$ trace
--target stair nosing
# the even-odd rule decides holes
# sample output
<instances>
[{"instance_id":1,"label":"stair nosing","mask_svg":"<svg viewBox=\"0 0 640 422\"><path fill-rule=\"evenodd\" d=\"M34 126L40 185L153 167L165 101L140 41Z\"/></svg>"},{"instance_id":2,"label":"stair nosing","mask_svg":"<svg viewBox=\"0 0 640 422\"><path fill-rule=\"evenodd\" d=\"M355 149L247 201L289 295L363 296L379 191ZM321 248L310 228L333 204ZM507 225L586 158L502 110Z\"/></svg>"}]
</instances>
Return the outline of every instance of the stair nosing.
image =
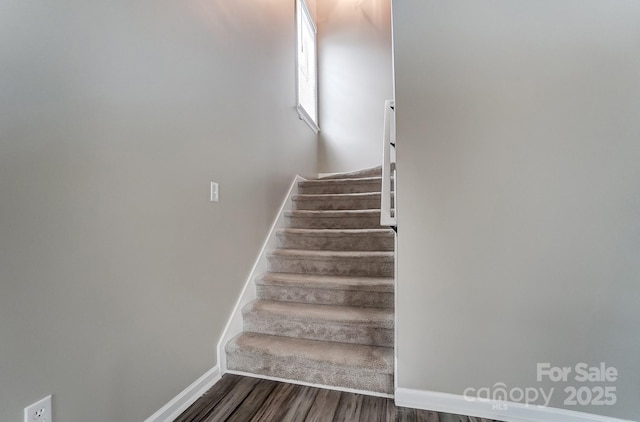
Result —
<instances>
[{"instance_id":1,"label":"stair nosing","mask_svg":"<svg viewBox=\"0 0 640 422\"><path fill-rule=\"evenodd\" d=\"M304 218L361 218L366 217L373 218L378 217L380 213L380 209L358 209L356 210L293 210L285 211L285 217Z\"/></svg>"},{"instance_id":2,"label":"stair nosing","mask_svg":"<svg viewBox=\"0 0 640 422\"><path fill-rule=\"evenodd\" d=\"M370 260L377 261L394 261L395 255L395 251L337 251L297 249L284 249L278 248L268 253L266 258L282 258L320 261L335 260L356 259L361 262Z\"/></svg>"},{"instance_id":3,"label":"stair nosing","mask_svg":"<svg viewBox=\"0 0 640 422\"><path fill-rule=\"evenodd\" d=\"M373 176L371 177L352 178L334 179L312 179L300 181L298 185L304 186L308 186L325 184L329 185L334 184L362 184L376 182L382 182L382 176Z\"/></svg>"},{"instance_id":4,"label":"stair nosing","mask_svg":"<svg viewBox=\"0 0 640 422\"><path fill-rule=\"evenodd\" d=\"M378 199L381 195L381 191L373 191L369 192L343 193L334 193L312 194L300 194L292 195L292 200L295 201L330 199Z\"/></svg>"},{"instance_id":5,"label":"stair nosing","mask_svg":"<svg viewBox=\"0 0 640 422\"><path fill-rule=\"evenodd\" d=\"M394 237L394 232L390 229L385 228L367 229L317 229L309 228L311 229L297 228L283 228L275 230L277 235L290 235L314 237L362 237L366 236L392 238Z\"/></svg>"},{"instance_id":6,"label":"stair nosing","mask_svg":"<svg viewBox=\"0 0 640 422\"><path fill-rule=\"evenodd\" d=\"M394 316L394 310L385 308L374 308L353 306L301 303L258 299L247 304L242 308L243 319L247 318L252 314L257 316L286 319L290 321L297 321L311 323L320 323L393 330Z\"/></svg>"},{"instance_id":7,"label":"stair nosing","mask_svg":"<svg viewBox=\"0 0 640 422\"><path fill-rule=\"evenodd\" d=\"M342 276L326 275L301 274L291 273L267 272L260 275L256 278L255 282L257 286L293 287L323 290L330 290L357 291L383 293L394 293L395 285L395 281L393 277ZM350 279L352 282L359 281L362 283L347 284ZM333 284L330 280L334 280Z\"/></svg>"}]
</instances>

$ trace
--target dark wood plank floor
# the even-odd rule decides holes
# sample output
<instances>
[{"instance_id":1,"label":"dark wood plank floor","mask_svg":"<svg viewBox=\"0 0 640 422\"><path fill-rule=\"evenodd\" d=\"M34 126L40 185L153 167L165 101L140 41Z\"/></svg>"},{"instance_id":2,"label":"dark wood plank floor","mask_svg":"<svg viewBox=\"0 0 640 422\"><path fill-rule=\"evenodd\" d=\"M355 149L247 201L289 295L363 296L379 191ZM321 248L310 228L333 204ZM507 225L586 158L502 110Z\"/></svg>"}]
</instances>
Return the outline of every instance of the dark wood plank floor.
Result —
<instances>
[{"instance_id":1,"label":"dark wood plank floor","mask_svg":"<svg viewBox=\"0 0 640 422\"><path fill-rule=\"evenodd\" d=\"M245 422L262 422L266 421L285 422L360 422L494 422L484 419L396 407L393 400L384 398L297 385L241 376L227 374L177 419L174 422L220 422L224 421Z\"/></svg>"}]
</instances>

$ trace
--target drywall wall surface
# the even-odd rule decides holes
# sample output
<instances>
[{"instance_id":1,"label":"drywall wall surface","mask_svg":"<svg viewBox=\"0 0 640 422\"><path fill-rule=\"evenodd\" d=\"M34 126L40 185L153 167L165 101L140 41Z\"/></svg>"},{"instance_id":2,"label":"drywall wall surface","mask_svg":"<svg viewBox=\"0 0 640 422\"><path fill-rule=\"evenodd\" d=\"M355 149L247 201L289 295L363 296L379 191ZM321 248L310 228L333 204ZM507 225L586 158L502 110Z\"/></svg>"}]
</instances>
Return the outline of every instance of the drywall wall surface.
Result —
<instances>
[{"instance_id":1,"label":"drywall wall surface","mask_svg":"<svg viewBox=\"0 0 640 422\"><path fill-rule=\"evenodd\" d=\"M215 346L279 206L295 174L312 175L317 173L316 136L297 116L295 109L295 47L294 2L281 0L267 2L190 0L184 1L91 1L63 0L55 2L1 0L0 5L0 271L0 421L19 421L23 407L52 392L56 420L70 422L142 421L216 364ZM220 203L209 203L209 181L220 183Z\"/></svg>"},{"instance_id":2,"label":"drywall wall surface","mask_svg":"<svg viewBox=\"0 0 640 422\"><path fill-rule=\"evenodd\" d=\"M467 388L491 388L503 382L509 391L514 388L555 388L549 405L636 421L640 413L640 159L640 3L633 1L554 0L532 1L482 0L394 1L394 26L398 152L398 383L402 387L463 395ZM615 405L570 405L568 387L587 387L595 399L595 386L616 388ZM582 363L597 367L603 362L619 373L615 381L579 382L575 365ZM537 364L571 368L567 382L552 382L547 375L537 381Z\"/></svg>"},{"instance_id":3,"label":"drywall wall surface","mask_svg":"<svg viewBox=\"0 0 640 422\"><path fill-rule=\"evenodd\" d=\"M392 98L393 93L390 4L389 0L344 1L334 0L318 1L319 102L319 123L321 131L319 138L319 171L325 173L348 171L380 165L382 160L382 144L384 101Z\"/></svg>"}]
</instances>

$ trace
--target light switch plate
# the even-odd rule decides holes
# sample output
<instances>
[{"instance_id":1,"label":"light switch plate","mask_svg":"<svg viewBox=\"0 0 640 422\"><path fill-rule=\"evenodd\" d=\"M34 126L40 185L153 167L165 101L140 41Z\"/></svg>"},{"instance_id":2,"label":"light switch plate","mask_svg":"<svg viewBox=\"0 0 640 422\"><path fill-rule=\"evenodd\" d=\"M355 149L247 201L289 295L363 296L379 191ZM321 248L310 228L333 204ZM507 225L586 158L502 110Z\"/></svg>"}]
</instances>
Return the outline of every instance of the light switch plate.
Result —
<instances>
[{"instance_id":1,"label":"light switch plate","mask_svg":"<svg viewBox=\"0 0 640 422\"><path fill-rule=\"evenodd\" d=\"M211 183L210 190L210 201L213 202L218 202L219 200L219 187L218 183L212 181Z\"/></svg>"}]
</instances>

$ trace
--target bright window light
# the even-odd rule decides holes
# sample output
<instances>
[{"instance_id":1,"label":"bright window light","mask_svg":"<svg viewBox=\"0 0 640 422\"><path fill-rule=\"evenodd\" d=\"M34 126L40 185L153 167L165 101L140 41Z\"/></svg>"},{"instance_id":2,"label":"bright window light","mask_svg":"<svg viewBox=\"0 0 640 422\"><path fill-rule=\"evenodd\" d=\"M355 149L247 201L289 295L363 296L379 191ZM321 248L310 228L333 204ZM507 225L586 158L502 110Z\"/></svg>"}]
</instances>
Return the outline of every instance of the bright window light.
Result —
<instances>
[{"instance_id":1,"label":"bright window light","mask_svg":"<svg viewBox=\"0 0 640 422\"><path fill-rule=\"evenodd\" d=\"M318 121L317 75L316 29L315 25L304 0L297 0L297 5L296 9L297 17L297 107L298 113L301 119L306 121L315 132L319 132Z\"/></svg>"}]
</instances>

